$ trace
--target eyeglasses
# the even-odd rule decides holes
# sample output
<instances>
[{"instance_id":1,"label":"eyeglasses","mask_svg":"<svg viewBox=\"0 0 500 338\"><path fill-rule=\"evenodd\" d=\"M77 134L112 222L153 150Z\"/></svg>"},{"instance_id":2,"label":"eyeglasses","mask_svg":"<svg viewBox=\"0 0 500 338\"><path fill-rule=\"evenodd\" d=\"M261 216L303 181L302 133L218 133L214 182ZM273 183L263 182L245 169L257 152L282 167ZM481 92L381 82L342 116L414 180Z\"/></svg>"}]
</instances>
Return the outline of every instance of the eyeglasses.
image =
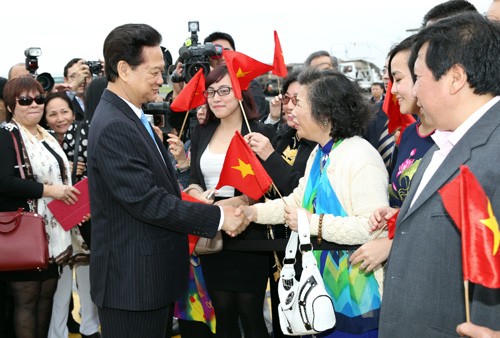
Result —
<instances>
[{"instance_id":1,"label":"eyeglasses","mask_svg":"<svg viewBox=\"0 0 500 338\"><path fill-rule=\"evenodd\" d=\"M297 105L297 97L296 95L292 96L285 94L282 100L283 104L285 105L289 103L291 99L292 103L292 104Z\"/></svg>"},{"instance_id":2,"label":"eyeglasses","mask_svg":"<svg viewBox=\"0 0 500 338\"><path fill-rule=\"evenodd\" d=\"M35 103L39 105L44 104L45 100L45 95L42 94L40 95L35 96L37 97L21 96L15 100L19 101L18 102L20 106L27 106L31 105L35 100Z\"/></svg>"},{"instance_id":3,"label":"eyeglasses","mask_svg":"<svg viewBox=\"0 0 500 338\"><path fill-rule=\"evenodd\" d=\"M215 96L215 92L216 93L220 96L225 96L230 94L232 88L228 86L221 86L216 90L212 89L208 89L205 91L203 93L206 98L211 98Z\"/></svg>"},{"instance_id":4,"label":"eyeglasses","mask_svg":"<svg viewBox=\"0 0 500 338\"><path fill-rule=\"evenodd\" d=\"M198 106L196 109L196 111L200 111L202 110L206 111L207 109L207 105L200 105L202 106Z\"/></svg>"}]
</instances>

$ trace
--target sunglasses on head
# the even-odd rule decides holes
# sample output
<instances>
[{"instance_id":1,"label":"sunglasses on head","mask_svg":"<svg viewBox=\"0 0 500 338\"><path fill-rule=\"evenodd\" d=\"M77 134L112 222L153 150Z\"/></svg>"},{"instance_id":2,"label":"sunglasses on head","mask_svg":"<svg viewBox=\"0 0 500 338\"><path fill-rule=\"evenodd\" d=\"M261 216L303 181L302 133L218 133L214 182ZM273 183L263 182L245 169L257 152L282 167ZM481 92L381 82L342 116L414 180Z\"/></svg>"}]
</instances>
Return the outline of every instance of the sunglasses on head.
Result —
<instances>
[{"instance_id":1,"label":"sunglasses on head","mask_svg":"<svg viewBox=\"0 0 500 338\"><path fill-rule=\"evenodd\" d=\"M31 105L35 100L35 103L39 105L44 104L45 99L45 95L41 94L33 98L34 97L24 96L20 96L17 100L20 106L27 106Z\"/></svg>"}]
</instances>

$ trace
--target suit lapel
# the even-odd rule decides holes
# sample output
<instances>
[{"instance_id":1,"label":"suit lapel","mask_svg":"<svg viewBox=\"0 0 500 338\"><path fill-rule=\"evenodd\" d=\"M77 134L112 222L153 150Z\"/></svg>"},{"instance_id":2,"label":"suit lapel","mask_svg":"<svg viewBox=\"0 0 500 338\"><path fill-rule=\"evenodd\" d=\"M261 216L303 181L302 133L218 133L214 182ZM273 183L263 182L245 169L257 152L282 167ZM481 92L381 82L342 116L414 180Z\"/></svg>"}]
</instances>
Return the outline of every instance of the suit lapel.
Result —
<instances>
[{"instance_id":1,"label":"suit lapel","mask_svg":"<svg viewBox=\"0 0 500 338\"><path fill-rule=\"evenodd\" d=\"M498 103L491 108L473 125L453 148L444 161L432 177L411 208L409 207L418 187L421 183L422 177L430 162L434 153L438 147L434 145L426 154L413 179L409 193L404 202L399 215L398 220L403 221L413 213L430 198L447 182L458 173L460 165L465 163L470 159L472 150L485 144L490 136L500 123L498 116L500 109L500 103Z\"/></svg>"}]
</instances>

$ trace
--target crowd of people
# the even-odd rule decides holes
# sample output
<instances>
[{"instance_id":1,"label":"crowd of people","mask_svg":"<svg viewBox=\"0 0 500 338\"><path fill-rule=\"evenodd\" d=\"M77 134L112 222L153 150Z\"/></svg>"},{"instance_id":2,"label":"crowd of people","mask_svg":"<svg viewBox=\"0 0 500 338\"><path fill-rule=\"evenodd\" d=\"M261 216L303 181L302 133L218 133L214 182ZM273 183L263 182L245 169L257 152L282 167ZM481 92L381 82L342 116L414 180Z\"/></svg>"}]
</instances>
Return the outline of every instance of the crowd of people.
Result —
<instances>
[{"instance_id":1,"label":"crowd of people","mask_svg":"<svg viewBox=\"0 0 500 338\"><path fill-rule=\"evenodd\" d=\"M82 58L73 58L64 66L64 82L47 91L20 63L10 69L8 79L0 79L0 211L33 210L45 218L50 264L46 269L0 272L0 333L7 338L66 338L70 332L86 337L171 337L173 319L178 320L181 337L266 338L288 337L280 327L278 317L278 283L285 247L291 232L298 230L298 209L305 210L309 223L314 256L335 309L336 326L313 337L446 337L459 335L477 338L500 337L500 289L474 283L464 291L460 230L447 213L439 191L459 174L461 165L469 166L489 198L492 213L500 212L500 198L497 193L500 134L500 0L493 0L485 17L467 0L449 0L429 9L418 32L395 44L388 53L382 82L373 83L370 97L354 82L339 71L337 58L324 51L311 52L302 69L288 72L277 95L266 100L261 87L254 79L239 99L223 55L207 56L210 67L202 93L207 103L183 113L170 113L163 123L150 123L144 103L174 101L187 84L178 80L165 99L158 94L164 82L165 62L160 32L146 24L124 24L113 29L104 40L102 71L97 75ZM274 183L258 201L229 185L216 189L231 140L238 130ZM74 184L88 177L91 213L66 232L47 206L53 199L72 205L82 197ZM199 256L189 251L189 235L212 238L222 231L223 246L221 252ZM389 119L382 103L395 99L400 113L416 119L400 133L388 133ZM213 32L203 42L216 44L225 50L235 51L235 41L229 33ZM73 322L73 289L79 294L80 321ZM182 78L182 56L176 61L175 74ZM200 203L184 201L182 193L197 199ZM16 145L20 150L22 167L17 166ZM270 291L270 309L266 309L266 290ZM386 227L396 218L391 235Z\"/></svg>"}]
</instances>

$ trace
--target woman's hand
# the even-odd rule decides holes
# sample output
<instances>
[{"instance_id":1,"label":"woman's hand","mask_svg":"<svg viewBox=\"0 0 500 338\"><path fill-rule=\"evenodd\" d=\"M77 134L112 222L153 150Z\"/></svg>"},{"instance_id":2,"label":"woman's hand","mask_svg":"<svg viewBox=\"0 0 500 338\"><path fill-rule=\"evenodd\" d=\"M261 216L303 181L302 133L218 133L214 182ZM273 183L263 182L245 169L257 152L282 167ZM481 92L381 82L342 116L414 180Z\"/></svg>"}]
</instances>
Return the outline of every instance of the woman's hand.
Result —
<instances>
[{"instance_id":1,"label":"woman's hand","mask_svg":"<svg viewBox=\"0 0 500 338\"><path fill-rule=\"evenodd\" d=\"M82 223L88 222L91 218L91 214L86 214L88 215L85 215L80 223L78 223L78 226L82 226L84 224Z\"/></svg>"},{"instance_id":2,"label":"woman's hand","mask_svg":"<svg viewBox=\"0 0 500 338\"><path fill-rule=\"evenodd\" d=\"M366 272L370 272L387 260L390 250L392 246L392 240L387 238L378 238L364 244L353 253L349 259L352 266L356 265L360 263L362 264L359 266L360 270L365 270Z\"/></svg>"},{"instance_id":3,"label":"woman's hand","mask_svg":"<svg viewBox=\"0 0 500 338\"><path fill-rule=\"evenodd\" d=\"M161 129L157 126L153 125L152 127L154 132L156 133L162 142L163 142L163 133Z\"/></svg>"},{"instance_id":4,"label":"woman's hand","mask_svg":"<svg viewBox=\"0 0 500 338\"><path fill-rule=\"evenodd\" d=\"M294 231L298 231L298 215L297 210L303 208L299 208L294 206L285 206L284 210L285 212L284 219L285 217L285 225L289 227L290 229ZM303 209L306 213L308 219L310 222L311 216L312 214L308 211L304 209Z\"/></svg>"},{"instance_id":5,"label":"woman's hand","mask_svg":"<svg viewBox=\"0 0 500 338\"><path fill-rule=\"evenodd\" d=\"M179 138L177 135L170 133L169 132L167 141L169 145L168 149L172 154L177 163L176 167L181 170L182 169L187 169L190 165L189 160L186 155L184 148L184 144Z\"/></svg>"},{"instance_id":6,"label":"woman's hand","mask_svg":"<svg viewBox=\"0 0 500 338\"><path fill-rule=\"evenodd\" d=\"M253 132L243 136L251 148L257 155L261 159L264 161L275 151L269 139L260 133Z\"/></svg>"},{"instance_id":7,"label":"woman's hand","mask_svg":"<svg viewBox=\"0 0 500 338\"><path fill-rule=\"evenodd\" d=\"M43 196L46 197L51 197L55 199L63 201L67 205L75 204L78 200L77 195L80 195L80 191L73 186L65 185L44 185Z\"/></svg>"},{"instance_id":8,"label":"woman's hand","mask_svg":"<svg viewBox=\"0 0 500 338\"><path fill-rule=\"evenodd\" d=\"M82 176L85 170L86 170L86 166L84 162L82 162L78 161L77 163L76 176ZM73 162L69 162L70 171L73 172Z\"/></svg>"},{"instance_id":9,"label":"woman's hand","mask_svg":"<svg viewBox=\"0 0 500 338\"><path fill-rule=\"evenodd\" d=\"M376 230L381 229L386 226L387 221L400 209L388 207L382 207L375 210L370 217L369 222L369 224L371 227L370 231L372 232Z\"/></svg>"},{"instance_id":10,"label":"woman's hand","mask_svg":"<svg viewBox=\"0 0 500 338\"><path fill-rule=\"evenodd\" d=\"M282 105L282 98L283 98L282 94L280 94L276 96L270 101L270 116L273 121L278 121L281 119Z\"/></svg>"}]
</instances>

